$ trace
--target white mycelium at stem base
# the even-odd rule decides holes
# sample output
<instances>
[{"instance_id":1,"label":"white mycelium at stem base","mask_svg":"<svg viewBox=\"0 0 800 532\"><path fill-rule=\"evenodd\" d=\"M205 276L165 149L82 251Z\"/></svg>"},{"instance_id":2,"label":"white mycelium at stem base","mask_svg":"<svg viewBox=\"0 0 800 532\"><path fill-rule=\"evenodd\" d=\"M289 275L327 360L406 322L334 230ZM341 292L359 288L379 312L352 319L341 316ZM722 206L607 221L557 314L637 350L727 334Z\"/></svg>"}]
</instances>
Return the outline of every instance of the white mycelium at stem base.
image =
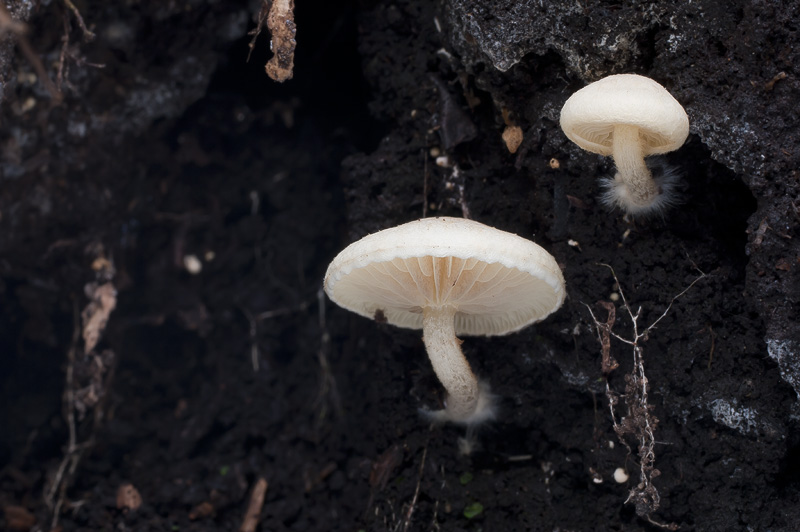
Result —
<instances>
[{"instance_id":1,"label":"white mycelium at stem base","mask_svg":"<svg viewBox=\"0 0 800 532\"><path fill-rule=\"evenodd\" d=\"M614 126L613 139L613 156L618 172L615 178L616 193L620 196L621 203L627 205L644 209L652 205L659 194L658 186L653 179L650 171L645 163L643 150L639 127L622 124Z\"/></svg>"},{"instance_id":2,"label":"white mycelium at stem base","mask_svg":"<svg viewBox=\"0 0 800 532\"><path fill-rule=\"evenodd\" d=\"M460 347L462 342L456 336L454 324L456 311L452 306L428 307L423 309L423 340L435 373L448 393L446 410L430 413L436 420L469 423L485 419L492 416L491 407L487 401L480 401L481 392L477 379L473 373ZM485 413L480 410L489 409Z\"/></svg>"}]
</instances>

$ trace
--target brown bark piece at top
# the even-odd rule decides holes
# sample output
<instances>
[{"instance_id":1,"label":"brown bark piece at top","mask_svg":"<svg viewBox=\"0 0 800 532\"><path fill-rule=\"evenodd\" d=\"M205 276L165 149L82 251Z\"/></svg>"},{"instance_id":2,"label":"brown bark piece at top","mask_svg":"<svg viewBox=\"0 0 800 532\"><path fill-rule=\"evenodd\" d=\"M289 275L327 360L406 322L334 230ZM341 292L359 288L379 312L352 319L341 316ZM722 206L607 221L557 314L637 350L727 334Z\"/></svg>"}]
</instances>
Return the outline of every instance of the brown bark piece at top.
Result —
<instances>
[{"instance_id":1,"label":"brown bark piece at top","mask_svg":"<svg viewBox=\"0 0 800 532\"><path fill-rule=\"evenodd\" d=\"M267 26L271 35L271 48L274 55L265 66L266 73L272 79L281 83L293 77L294 56L296 45L296 25L294 21L294 0L274 0L267 19Z\"/></svg>"}]
</instances>

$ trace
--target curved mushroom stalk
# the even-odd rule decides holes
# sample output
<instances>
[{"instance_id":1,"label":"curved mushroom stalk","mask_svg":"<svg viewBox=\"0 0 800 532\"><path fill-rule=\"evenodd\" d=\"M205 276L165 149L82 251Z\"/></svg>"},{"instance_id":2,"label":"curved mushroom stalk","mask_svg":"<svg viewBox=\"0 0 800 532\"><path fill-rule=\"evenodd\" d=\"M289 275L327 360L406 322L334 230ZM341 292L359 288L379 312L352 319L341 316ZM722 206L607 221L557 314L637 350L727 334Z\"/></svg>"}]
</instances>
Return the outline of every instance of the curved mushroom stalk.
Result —
<instances>
[{"instance_id":1,"label":"curved mushroom stalk","mask_svg":"<svg viewBox=\"0 0 800 532\"><path fill-rule=\"evenodd\" d=\"M455 328L455 320L456 308L449 306L441 307L425 307L423 313L423 340L430 360L438 378L448 393L445 409L426 413L435 420L469 424L479 423L494 417L493 403L487 387L480 385L461 349L461 340L456 337Z\"/></svg>"},{"instance_id":2,"label":"curved mushroom stalk","mask_svg":"<svg viewBox=\"0 0 800 532\"><path fill-rule=\"evenodd\" d=\"M614 127L613 138L613 156L618 172L616 176L614 185L616 192L620 197L618 201L622 204L629 206L629 210L644 209L649 208L654 202L659 193L658 187L653 179L652 175L645 162L643 146L639 127L623 124L619 124Z\"/></svg>"}]
</instances>

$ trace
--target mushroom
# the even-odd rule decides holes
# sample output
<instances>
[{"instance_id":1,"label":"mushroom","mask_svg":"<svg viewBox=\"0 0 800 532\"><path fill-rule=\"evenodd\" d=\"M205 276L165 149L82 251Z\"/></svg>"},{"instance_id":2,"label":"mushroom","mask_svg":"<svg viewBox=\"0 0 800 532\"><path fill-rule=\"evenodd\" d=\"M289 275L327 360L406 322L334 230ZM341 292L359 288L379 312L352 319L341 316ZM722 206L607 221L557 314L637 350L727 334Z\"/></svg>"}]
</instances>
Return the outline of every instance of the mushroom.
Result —
<instances>
[{"instance_id":1,"label":"mushroom","mask_svg":"<svg viewBox=\"0 0 800 532\"><path fill-rule=\"evenodd\" d=\"M402 327L423 330L423 340L434 371L448 393L445 410L430 412L432 419L473 425L494 417L494 406L488 387L479 383L462 352L457 335L502 335L517 331L545 318L560 307L565 297L564 279L555 259L537 244L513 234L467 219L440 217L423 219L371 234L345 248L329 265L324 282L325 293L338 305L363 316Z\"/></svg>"},{"instance_id":2,"label":"mushroom","mask_svg":"<svg viewBox=\"0 0 800 532\"><path fill-rule=\"evenodd\" d=\"M602 198L605 204L619 207L631 215L659 212L675 202L676 173L666 170L655 181L645 162L647 156L666 153L678 149L686 140L689 130L689 120L682 106L660 84L649 78L633 74L621 74L606 77L579 90L568 99L561 110L560 125L567 137L585 150L606 156L613 155L617 170L616 176L605 184L607 189Z\"/></svg>"}]
</instances>

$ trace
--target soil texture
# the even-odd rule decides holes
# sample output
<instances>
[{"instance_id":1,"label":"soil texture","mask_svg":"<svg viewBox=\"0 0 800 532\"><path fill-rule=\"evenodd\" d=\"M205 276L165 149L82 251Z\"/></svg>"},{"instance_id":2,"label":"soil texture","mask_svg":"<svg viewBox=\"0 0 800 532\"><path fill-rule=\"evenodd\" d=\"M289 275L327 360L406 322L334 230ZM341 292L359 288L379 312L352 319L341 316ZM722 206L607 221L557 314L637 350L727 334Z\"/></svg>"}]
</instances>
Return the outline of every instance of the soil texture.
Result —
<instances>
[{"instance_id":1,"label":"soil texture","mask_svg":"<svg viewBox=\"0 0 800 532\"><path fill-rule=\"evenodd\" d=\"M800 524L800 80L800 4L757 0L634 1L438 0L105 2L2 0L0 15L0 530L345 531L798 531ZM553 254L566 276L567 302L547 320L505 337L465 337L462 347L473 369L498 397L498 418L466 434L464 427L431 424L418 411L440 408L446 398L425 354L421 333L358 317L330 303L321 287L328 263L344 246L372 232L428 216L467 217L532 240ZM649 76L665 86L687 111L692 128L684 147L648 161L653 172L679 174L679 204L659 216L631 218L600 203L601 180L614 174L613 160L578 149L559 129L559 112L567 97L591 81L625 71ZM294 9L293 20L280 19L283 84L269 78L271 8Z\"/></svg>"}]
</instances>

